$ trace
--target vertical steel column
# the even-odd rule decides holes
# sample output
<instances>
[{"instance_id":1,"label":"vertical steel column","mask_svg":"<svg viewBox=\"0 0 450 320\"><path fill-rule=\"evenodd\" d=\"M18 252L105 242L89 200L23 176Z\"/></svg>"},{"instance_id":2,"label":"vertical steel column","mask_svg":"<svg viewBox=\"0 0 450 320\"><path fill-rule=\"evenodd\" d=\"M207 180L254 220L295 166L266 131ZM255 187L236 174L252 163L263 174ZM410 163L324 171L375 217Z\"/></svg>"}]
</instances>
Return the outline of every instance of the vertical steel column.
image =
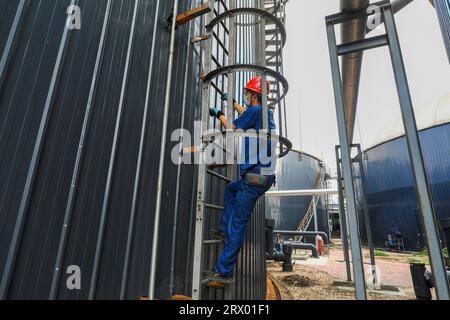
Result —
<instances>
[{"instance_id":1,"label":"vertical steel column","mask_svg":"<svg viewBox=\"0 0 450 320\"><path fill-rule=\"evenodd\" d=\"M169 295L173 297L175 284L175 266L177 243L178 220L180 203L180 186L182 167L181 158L180 161L177 165L177 172L175 196L174 213L172 235L171 260L169 288ZM184 74L183 95L183 99L180 118L181 118L181 123L180 127L183 131L185 126L185 121L187 98L187 92L189 71L191 60L191 42L187 40L185 49L187 56ZM184 130L179 140L182 142L179 149L179 154L182 154L183 150L184 137ZM193 35L194 24L192 20L188 25L189 27L189 36ZM188 8L191 9L197 4L193 1ZM156 10L155 23L156 24L158 13ZM155 24L154 33L157 28ZM157 7L160 6L158 2ZM155 35L153 37L155 40Z\"/></svg>"},{"instance_id":2,"label":"vertical steel column","mask_svg":"<svg viewBox=\"0 0 450 320\"><path fill-rule=\"evenodd\" d=\"M312 200L313 209L314 223L314 231L317 232L318 230L318 223L317 212L317 208L316 195L313 195ZM318 239L316 235L315 237L315 243L317 249L318 247Z\"/></svg>"},{"instance_id":3,"label":"vertical steel column","mask_svg":"<svg viewBox=\"0 0 450 320\"><path fill-rule=\"evenodd\" d=\"M203 242L204 222L204 218L206 198L206 170L207 168L204 157L204 151L207 145L203 138L204 133L208 130L210 94L209 90L210 84L207 80L203 82L201 121L201 146L198 170L197 201L195 228L194 251L193 255L192 298L194 300L201 300L202 260ZM213 30L211 30L209 40L205 41L204 69L203 74L209 74L211 67L211 60L213 35ZM207 16L205 25L208 25L214 17L214 9ZM214 0L208 0L210 7L214 8Z\"/></svg>"},{"instance_id":4,"label":"vertical steel column","mask_svg":"<svg viewBox=\"0 0 450 320\"><path fill-rule=\"evenodd\" d=\"M178 11L179 0L174 0L171 30L168 65L165 96L165 102L162 128L161 147L159 159L158 180L156 194L156 199L155 214L153 235L149 285L149 299L153 301L155 292L156 272L156 264L158 251L159 237L159 229L161 209L162 193L164 174L165 155L167 139L167 131L169 114L171 91L173 64L175 48L176 18Z\"/></svg>"},{"instance_id":5,"label":"vertical steel column","mask_svg":"<svg viewBox=\"0 0 450 320\"><path fill-rule=\"evenodd\" d=\"M235 115L233 103L236 91L235 89L236 79L236 74L233 72L229 72L227 79L228 90L227 117L228 121L226 130L232 130L233 126L234 115ZM228 50L228 65L232 65L236 63L237 28L236 24L237 20L235 16L231 16L229 19L229 27ZM232 159L229 159L231 154L227 154L227 177L232 180L235 180L234 156L236 148L235 147L235 137L227 138L226 140L227 150L232 149ZM224 300L231 300L235 292L235 286L227 285L224 288ZM235 9L237 6L236 0L229 0L229 10ZM234 282L236 279L236 272L233 275Z\"/></svg>"},{"instance_id":6,"label":"vertical steel column","mask_svg":"<svg viewBox=\"0 0 450 320\"><path fill-rule=\"evenodd\" d=\"M438 299L446 300L450 300L449 287L444 260L442 255L434 208L431 197L431 193L425 167L417 129L416 121L413 108L406 74L399 41L396 26L390 4L382 7L386 30L389 41L389 46L393 69L395 77L404 126L406 134L406 138L416 186L421 207L421 211L425 227L431 267L435 279L436 287L436 292Z\"/></svg>"},{"instance_id":7,"label":"vertical steel column","mask_svg":"<svg viewBox=\"0 0 450 320\"><path fill-rule=\"evenodd\" d=\"M346 265L347 281L352 281L352 277L351 273L350 264L349 250L348 235L347 224L346 213L344 205L344 200L342 179L341 168L341 163L339 155L339 146L336 146L335 150L336 154L337 170L337 178L338 196L339 210L340 230L343 249L344 258Z\"/></svg>"},{"instance_id":8,"label":"vertical steel column","mask_svg":"<svg viewBox=\"0 0 450 320\"><path fill-rule=\"evenodd\" d=\"M263 132L268 133L269 131L268 106L267 101L268 94L267 87L266 82L267 84L267 75L264 73L261 74L262 98L262 110L263 116L262 114L263 124ZM265 30L266 24L264 16L260 16L260 23L259 27L260 33L259 32L260 44L260 65L266 68L266 34ZM265 10L265 0L260 0L260 8Z\"/></svg>"},{"instance_id":9,"label":"vertical steel column","mask_svg":"<svg viewBox=\"0 0 450 320\"><path fill-rule=\"evenodd\" d=\"M341 74L337 49L335 30L333 23L327 23L327 32L333 81L339 136L341 147L342 168L347 202L347 209L349 221L349 230L351 242L352 257L356 294L357 300L366 300L367 296L365 282L363 262L361 248L357 218L357 213L353 180L351 155L350 148L350 143L347 128Z\"/></svg>"},{"instance_id":10,"label":"vertical steel column","mask_svg":"<svg viewBox=\"0 0 450 320\"><path fill-rule=\"evenodd\" d=\"M373 279L373 283L376 284L378 283L378 277L376 269L376 264L374 250L372 233L369 212L367 202L367 195L365 183L365 178L363 162L363 155L361 145L356 145L358 154L357 158L358 158L359 167L361 184L361 192L362 196L363 208L365 222L365 226L368 244L370 256L371 264L371 268Z\"/></svg>"},{"instance_id":11,"label":"vertical steel column","mask_svg":"<svg viewBox=\"0 0 450 320\"><path fill-rule=\"evenodd\" d=\"M233 126L233 122L235 113L234 110L233 101L235 97L236 90L236 74L233 72L229 72L227 78L227 83L228 87L227 90L228 94L227 109L227 130L232 130ZM234 65L236 61L237 29L236 24L237 21L236 16L230 16L229 21L228 53L228 65ZM235 138L227 138L226 142L228 151L231 145L233 149L233 157L231 160L229 154L227 154L227 177L233 180L234 178L234 153L235 149L234 146ZM236 9L236 0L229 0L229 10Z\"/></svg>"}]
</instances>

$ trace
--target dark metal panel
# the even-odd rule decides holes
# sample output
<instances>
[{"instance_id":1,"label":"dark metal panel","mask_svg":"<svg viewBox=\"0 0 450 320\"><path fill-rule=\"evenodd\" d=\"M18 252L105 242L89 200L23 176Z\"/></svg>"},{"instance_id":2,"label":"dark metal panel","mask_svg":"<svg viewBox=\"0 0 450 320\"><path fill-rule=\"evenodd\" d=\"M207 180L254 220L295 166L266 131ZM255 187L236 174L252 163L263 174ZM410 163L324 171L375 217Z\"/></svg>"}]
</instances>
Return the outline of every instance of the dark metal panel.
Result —
<instances>
[{"instance_id":1,"label":"dark metal panel","mask_svg":"<svg viewBox=\"0 0 450 320\"><path fill-rule=\"evenodd\" d=\"M60 241L60 233L62 229L64 214L70 186L75 157L78 147L78 141L87 103L87 95L95 62L101 28L102 17L104 13L106 1L89 2L81 6L84 10L82 29L74 33L69 45L63 74L60 80L58 93L55 98L54 107L47 132L39 167L28 212L28 218L26 227L33 232L25 232L21 252L18 258L17 276L11 292L12 297L28 297L44 299L48 298L51 281L55 267L57 249ZM42 275L26 281L28 275L36 272Z\"/></svg>"},{"instance_id":2,"label":"dark metal panel","mask_svg":"<svg viewBox=\"0 0 450 320\"><path fill-rule=\"evenodd\" d=\"M367 151L366 174L369 210L375 246L383 247L388 233L394 232L396 227L400 228L404 235L406 250L421 250L424 244L422 223L418 210L418 199L414 185L410 162L409 163L405 138L401 137L387 142ZM450 125L447 124L425 130L420 132L420 139L423 150L427 173L429 177L437 219L449 218L450 208L450 152L447 147L450 142Z\"/></svg>"},{"instance_id":3,"label":"dark metal panel","mask_svg":"<svg viewBox=\"0 0 450 320\"><path fill-rule=\"evenodd\" d=\"M26 220L26 211L23 220L16 214L19 210L20 200L25 190L24 186L42 116L50 85L66 19L65 11L70 1L51 2L43 1L33 1L16 50L15 57L11 62L8 81L4 86L0 98L0 150L2 150L0 161L0 217L2 222L0 262L1 274L5 275L6 256L17 245L11 239L16 224ZM64 15L57 14L61 9ZM19 232L19 243L21 233ZM14 259L8 261L14 262Z\"/></svg>"},{"instance_id":4,"label":"dark metal panel","mask_svg":"<svg viewBox=\"0 0 450 320\"><path fill-rule=\"evenodd\" d=\"M20 240L8 298L48 299L57 261L58 246L64 243L55 299L88 299L100 227L100 220L128 47L135 0L113 0L98 74L94 75L108 0L79 0L82 13L82 29L70 31L60 78L57 83L41 155L37 163L35 180L31 187L30 204L25 212L23 235ZM64 26L69 0L31 1L18 41L16 53L10 64L8 78L0 95L0 209L0 272L4 267L27 173ZM120 295L134 184L149 67L156 0L139 0L139 5L127 83L115 165L112 172L112 186L104 221L105 231L98 257L99 267L94 298L118 299ZM132 299L148 293L148 287L156 187L159 145L168 53L169 31L166 27L173 1L162 1L157 17L158 26L150 98L150 109L144 146L144 155L132 241L125 298ZM164 299L173 294L190 294L192 267L192 248L196 178L196 165L184 165L180 167L179 201L175 204L177 168L171 161L172 148L179 142L170 142L166 156L166 164L157 273L157 298ZM185 96L184 127L193 133L195 120L199 120L201 95L199 76L202 72L198 46L189 45L190 38L199 31L191 33L188 25L178 26L177 33L169 132L180 127L182 122L180 111ZM264 204L260 200L250 224L245 247L242 251L238 273L242 279L238 299L264 299L266 287L264 255ZM68 204L77 155L90 93L94 88L90 121L86 129L86 139L80 161L78 181L74 186L73 207ZM81 290L68 290L66 268L71 265L79 265L82 273ZM223 200L224 185L210 177L211 202L219 205ZM8 6L1 21L0 28L10 23L16 10ZM171 249L175 245L173 291L170 286ZM219 213L209 212L208 229L218 224ZM176 238L173 234L175 205L178 209ZM62 236L65 217L69 217L67 228L67 243ZM181 1L180 10L185 11L191 7L192 1ZM211 249L209 264L214 262L220 249ZM224 298L219 293L212 298ZM191 52L189 61L186 48Z\"/></svg>"}]
</instances>

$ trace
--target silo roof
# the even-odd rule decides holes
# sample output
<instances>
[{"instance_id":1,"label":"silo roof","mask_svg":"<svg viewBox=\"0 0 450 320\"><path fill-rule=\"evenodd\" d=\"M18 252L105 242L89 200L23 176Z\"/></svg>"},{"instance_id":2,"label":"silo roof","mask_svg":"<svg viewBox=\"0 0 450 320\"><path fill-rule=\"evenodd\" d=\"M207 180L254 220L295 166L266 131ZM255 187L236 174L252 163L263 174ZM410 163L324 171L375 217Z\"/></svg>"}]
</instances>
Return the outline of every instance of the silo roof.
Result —
<instances>
[{"instance_id":1,"label":"silo roof","mask_svg":"<svg viewBox=\"0 0 450 320\"><path fill-rule=\"evenodd\" d=\"M450 91L447 95L436 98L422 105L415 109L415 112L418 130L423 130L448 123L450 122ZM376 139L371 143L369 145L367 149L370 149L385 142L404 136L405 132L401 115L385 127Z\"/></svg>"}]
</instances>

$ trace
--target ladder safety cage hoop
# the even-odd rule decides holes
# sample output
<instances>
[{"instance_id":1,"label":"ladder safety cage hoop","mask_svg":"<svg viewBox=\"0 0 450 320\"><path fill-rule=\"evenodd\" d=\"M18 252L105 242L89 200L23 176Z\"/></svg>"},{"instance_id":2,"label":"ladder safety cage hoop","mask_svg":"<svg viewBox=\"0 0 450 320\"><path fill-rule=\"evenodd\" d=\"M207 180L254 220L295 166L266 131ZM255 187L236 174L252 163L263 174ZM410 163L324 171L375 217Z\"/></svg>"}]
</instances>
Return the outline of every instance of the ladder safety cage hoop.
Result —
<instances>
[{"instance_id":1,"label":"ladder safety cage hoop","mask_svg":"<svg viewBox=\"0 0 450 320\"><path fill-rule=\"evenodd\" d=\"M289 90L289 85L287 79L279 73L271 69L259 65L251 64L236 64L232 65L221 67L214 70L207 74L203 79L204 82L211 82L215 78L221 75L231 73L229 72L249 71L253 71L259 73L263 73L268 75L276 80L283 85L283 94L274 101L267 105L270 109L284 99L287 94Z\"/></svg>"},{"instance_id":2,"label":"ladder safety cage hoop","mask_svg":"<svg viewBox=\"0 0 450 320\"><path fill-rule=\"evenodd\" d=\"M267 133L266 135L253 131L249 132L229 130L223 131L211 132L207 134L203 135L202 141L206 143L210 143L214 142L217 135L221 134L224 136L236 138L257 138L265 140L270 140L274 138L278 140L280 144L280 151L279 158L283 158L292 150L293 146L291 141L284 137L275 134Z\"/></svg>"},{"instance_id":3,"label":"ladder safety cage hoop","mask_svg":"<svg viewBox=\"0 0 450 320\"><path fill-rule=\"evenodd\" d=\"M281 34L283 47L285 46L287 35L286 30L283 23L274 15L264 10L256 8L250 8L244 7L246 8L240 8L232 9L221 14L216 17L206 26L206 31L211 32L214 27L222 21L239 14L251 14L266 18L274 22L280 34Z\"/></svg>"}]
</instances>

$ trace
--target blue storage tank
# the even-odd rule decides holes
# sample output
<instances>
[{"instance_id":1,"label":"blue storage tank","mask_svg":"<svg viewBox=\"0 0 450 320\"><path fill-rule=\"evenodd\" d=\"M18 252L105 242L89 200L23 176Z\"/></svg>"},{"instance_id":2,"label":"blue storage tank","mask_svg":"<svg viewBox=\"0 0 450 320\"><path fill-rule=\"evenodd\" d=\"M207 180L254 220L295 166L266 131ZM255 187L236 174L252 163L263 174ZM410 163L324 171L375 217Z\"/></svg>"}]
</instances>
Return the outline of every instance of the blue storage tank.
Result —
<instances>
[{"instance_id":1,"label":"blue storage tank","mask_svg":"<svg viewBox=\"0 0 450 320\"><path fill-rule=\"evenodd\" d=\"M272 190L277 191L321 188L320 179L320 174L323 162L318 158L294 148L287 156L278 161L277 170L277 182ZM300 196L298 197L266 197L266 217L275 220L275 229L284 230L297 230L312 201L312 196ZM319 230L324 231L328 233L328 220L323 203L323 198L318 203L317 213ZM314 230L314 223L312 222L308 230Z\"/></svg>"},{"instance_id":2,"label":"blue storage tank","mask_svg":"<svg viewBox=\"0 0 450 320\"><path fill-rule=\"evenodd\" d=\"M378 247L384 247L388 235L398 229L403 233L405 250L419 251L424 248L424 230L411 166L402 121L399 119L383 132L384 136L374 146L367 149L364 165L369 213L374 243ZM431 185L432 196L438 220L450 217L450 94L435 100L416 110L416 115L427 174ZM358 169L355 169L355 175L359 203L361 198ZM364 217L361 209L359 213L360 225L363 226ZM365 229L361 227L362 241L366 241Z\"/></svg>"}]
</instances>

